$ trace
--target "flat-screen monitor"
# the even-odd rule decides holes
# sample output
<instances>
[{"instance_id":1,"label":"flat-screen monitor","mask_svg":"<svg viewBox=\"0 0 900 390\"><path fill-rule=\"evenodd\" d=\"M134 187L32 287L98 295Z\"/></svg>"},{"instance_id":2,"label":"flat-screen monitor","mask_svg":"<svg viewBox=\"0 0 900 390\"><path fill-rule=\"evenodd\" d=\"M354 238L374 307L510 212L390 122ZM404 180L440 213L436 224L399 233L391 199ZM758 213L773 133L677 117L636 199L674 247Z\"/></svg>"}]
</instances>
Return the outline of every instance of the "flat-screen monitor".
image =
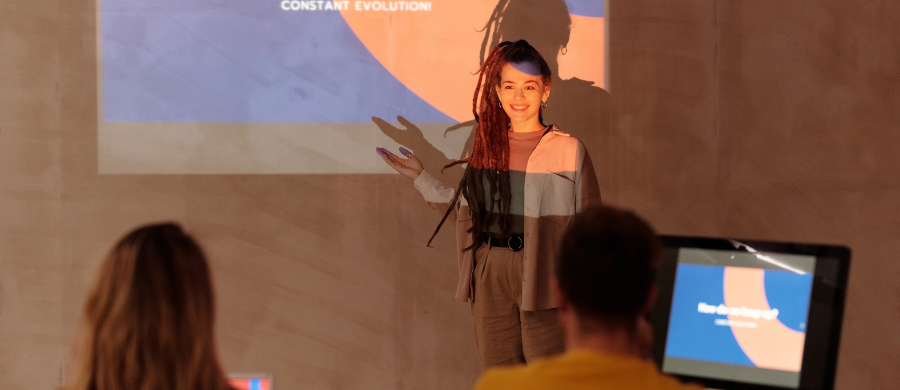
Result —
<instances>
[{"instance_id":1,"label":"flat-screen monitor","mask_svg":"<svg viewBox=\"0 0 900 390\"><path fill-rule=\"evenodd\" d=\"M664 250L658 270L659 295L652 317L655 332L654 357L663 372L716 389L832 389L833 385L849 265L850 249L840 246L677 236L663 236Z\"/></svg>"},{"instance_id":2,"label":"flat-screen monitor","mask_svg":"<svg viewBox=\"0 0 900 390\"><path fill-rule=\"evenodd\" d=\"M235 373L230 375L229 376L229 384L237 390L273 390L273 375L266 373Z\"/></svg>"}]
</instances>

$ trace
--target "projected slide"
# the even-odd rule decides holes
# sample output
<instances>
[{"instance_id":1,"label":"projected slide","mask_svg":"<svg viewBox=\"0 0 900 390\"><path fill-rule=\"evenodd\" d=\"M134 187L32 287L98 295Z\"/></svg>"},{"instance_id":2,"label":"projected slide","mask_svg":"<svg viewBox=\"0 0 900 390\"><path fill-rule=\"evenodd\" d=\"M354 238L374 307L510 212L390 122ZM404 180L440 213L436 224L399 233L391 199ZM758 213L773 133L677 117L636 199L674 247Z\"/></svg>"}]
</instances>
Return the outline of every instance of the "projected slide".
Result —
<instances>
[{"instance_id":1,"label":"projected slide","mask_svg":"<svg viewBox=\"0 0 900 390\"><path fill-rule=\"evenodd\" d=\"M473 75L492 43L508 39L529 39L543 54L561 80L582 80L603 87L604 61L604 5L602 0L493 1L473 0L391 1L347 0L333 1L303 0L221 1L197 0L99 0L99 170L108 173L392 173L374 152L375 145L395 148L396 144L373 123L373 116L394 123L399 115L417 126L430 144L450 158L460 158L469 133L447 129L472 120L471 103L476 79ZM563 27L556 42L541 42L557 24ZM550 8L562 9L563 17L548 18Z\"/></svg>"},{"instance_id":2,"label":"projected slide","mask_svg":"<svg viewBox=\"0 0 900 390\"><path fill-rule=\"evenodd\" d=\"M812 281L812 273L797 270L680 263L677 271L664 358L664 371L723 379L737 379L765 384L796 387L799 383Z\"/></svg>"}]
</instances>

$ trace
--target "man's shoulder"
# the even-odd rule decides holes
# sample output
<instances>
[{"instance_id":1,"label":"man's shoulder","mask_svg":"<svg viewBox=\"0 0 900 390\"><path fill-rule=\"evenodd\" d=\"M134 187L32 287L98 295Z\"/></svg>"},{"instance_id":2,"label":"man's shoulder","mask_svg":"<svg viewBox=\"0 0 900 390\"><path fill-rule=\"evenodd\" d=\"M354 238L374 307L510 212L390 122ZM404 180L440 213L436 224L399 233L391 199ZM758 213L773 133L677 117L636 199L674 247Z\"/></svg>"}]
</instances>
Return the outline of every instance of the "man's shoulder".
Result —
<instances>
[{"instance_id":1,"label":"man's shoulder","mask_svg":"<svg viewBox=\"0 0 900 390\"><path fill-rule=\"evenodd\" d=\"M579 388L571 386L573 383L584 382L584 371L594 371L591 367L597 363L584 359L588 356L581 352L563 354L541 360L525 365L489 369L482 377L476 390L499 390L514 389L518 390L533 389L560 389Z\"/></svg>"},{"instance_id":2,"label":"man's shoulder","mask_svg":"<svg viewBox=\"0 0 900 390\"><path fill-rule=\"evenodd\" d=\"M699 386L683 384L675 378L660 373L652 363L580 352L564 355L537 362L531 365L489 369L482 377L476 386L475 390L536 389L558 390L571 389L617 389L626 388L656 390L702 390Z\"/></svg>"},{"instance_id":3,"label":"man's shoulder","mask_svg":"<svg viewBox=\"0 0 900 390\"><path fill-rule=\"evenodd\" d=\"M540 380L546 370L546 365L551 362L554 358L549 359L528 365L521 365L505 367L497 367L488 369L480 378L475 388L477 390L523 389L533 388L536 380Z\"/></svg>"},{"instance_id":4,"label":"man's shoulder","mask_svg":"<svg viewBox=\"0 0 900 390\"><path fill-rule=\"evenodd\" d=\"M526 375L526 366L513 366L515 367L495 368L488 369L481 377L475 387L476 390L493 390L509 388L514 388Z\"/></svg>"}]
</instances>

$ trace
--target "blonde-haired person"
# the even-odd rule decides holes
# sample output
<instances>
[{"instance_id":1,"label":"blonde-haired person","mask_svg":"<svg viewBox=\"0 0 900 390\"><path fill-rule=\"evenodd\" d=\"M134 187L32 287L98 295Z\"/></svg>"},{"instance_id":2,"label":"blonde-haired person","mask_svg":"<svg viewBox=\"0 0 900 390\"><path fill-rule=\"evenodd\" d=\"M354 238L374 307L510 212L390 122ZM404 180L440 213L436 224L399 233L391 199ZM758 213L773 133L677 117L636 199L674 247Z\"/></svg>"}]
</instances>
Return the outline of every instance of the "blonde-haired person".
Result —
<instances>
[{"instance_id":1,"label":"blonde-haired person","mask_svg":"<svg viewBox=\"0 0 900 390\"><path fill-rule=\"evenodd\" d=\"M208 263L199 245L176 224L166 223L141 227L129 233L116 244L105 258L85 304L81 334L76 347L68 390L232 390L220 364L214 339L214 302Z\"/></svg>"}]
</instances>

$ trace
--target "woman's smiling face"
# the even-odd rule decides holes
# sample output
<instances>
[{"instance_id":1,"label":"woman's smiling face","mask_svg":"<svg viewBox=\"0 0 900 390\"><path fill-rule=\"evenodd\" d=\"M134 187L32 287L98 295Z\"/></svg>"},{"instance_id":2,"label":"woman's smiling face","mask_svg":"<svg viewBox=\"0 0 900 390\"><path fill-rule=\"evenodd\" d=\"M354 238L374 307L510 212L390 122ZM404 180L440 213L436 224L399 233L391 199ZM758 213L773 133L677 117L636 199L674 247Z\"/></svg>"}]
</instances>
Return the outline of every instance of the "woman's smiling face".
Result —
<instances>
[{"instance_id":1,"label":"woman's smiling face","mask_svg":"<svg viewBox=\"0 0 900 390\"><path fill-rule=\"evenodd\" d=\"M521 125L525 125L530 128L535 126L528 126L531 121L539 124L539 115L541 103L549 97L550 85L544 85L540 70L537 66L529 63L507 63L501 70L501 79L497 91L498 96L506 113L510 117L514 130Z\"/></svg>"}]
</instances>

